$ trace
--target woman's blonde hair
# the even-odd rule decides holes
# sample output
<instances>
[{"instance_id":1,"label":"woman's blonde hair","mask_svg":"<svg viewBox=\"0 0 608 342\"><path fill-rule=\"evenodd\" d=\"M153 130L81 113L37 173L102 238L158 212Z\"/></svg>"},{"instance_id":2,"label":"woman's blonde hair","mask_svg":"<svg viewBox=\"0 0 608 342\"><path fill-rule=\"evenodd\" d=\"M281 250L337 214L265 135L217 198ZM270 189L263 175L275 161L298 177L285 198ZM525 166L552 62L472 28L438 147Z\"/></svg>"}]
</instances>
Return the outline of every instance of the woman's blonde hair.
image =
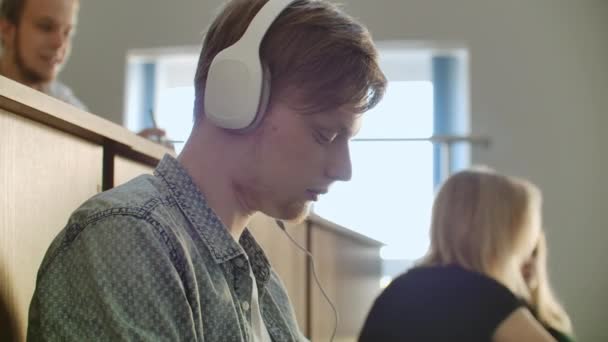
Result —
<instances>
[{"instance_id":1,"label":"woman's blonde hair","mask_svg":"<svg viewBox=\"0 0 608 342\"><path fill-rule=\"evenodd\" d=\"M545 325L549 326L566 334L572 335L572 325L569 317L564 309L555 296L550 284L547 266L547 257L548 251L545 233L541 232L536 249L536 257L534 263L533 271L536 277L536 286L530 289L530 295L529 304L535 312L538 319Z\"/></svg>"},{"instance_id":2,"label":"woman's blonde hair","mask_svg":"<svg viewBox=\"0 0 608 342\"><path fill-rule=\"evenodd\" d=\"M536 241L534 231L540 227L541 194L537 187L527 181L499 174L489 169L473 169L453 174L441 187L434 202L431 229L431 245L428 254L422 261L422 265L442 265L455 264L467 269L490 276L503 284L520 297L527 299L529 294L521 273L521 266L526 257L530 255Z\"/></svg>"}]
</instances>

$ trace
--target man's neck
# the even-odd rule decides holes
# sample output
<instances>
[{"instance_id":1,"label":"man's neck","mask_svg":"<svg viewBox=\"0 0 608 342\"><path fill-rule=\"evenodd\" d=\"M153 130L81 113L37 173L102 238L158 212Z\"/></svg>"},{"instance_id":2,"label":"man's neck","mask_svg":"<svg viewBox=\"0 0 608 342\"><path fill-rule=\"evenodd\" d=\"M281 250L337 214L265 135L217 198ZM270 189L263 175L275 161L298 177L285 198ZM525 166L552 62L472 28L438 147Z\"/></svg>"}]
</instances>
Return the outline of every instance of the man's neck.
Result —
<instances>
[{"instance_id":1,"label":"man's neck","mask_svg":"<svg viewBox=\"0 0 608 342\"><path fill-rule=\"evenodd\" d=\"M217 151L223 150L221 144L212 142L213 140L206 136L205 143L198 139L191 137L178 158L182 165L193 179L198 188L204 195L208 205L216 214L234 239L238 242L242 233L249 222L254 213L246 208L245 204L240 200L239 195L233 185L229 176L230 172L229 168L225 164L226 157L218 155Z\"/></svg>"},{"instance_id":2,"label":"man's neck","mask_svg":"<svg viewBox=\"0 0 608 342\"><path fill-rule=\"evenodd\" d=\"M51 82L32 82L27 80L24 76L17 64L10 58L8 54L2 54L0 57L0 75L8 78L32 88L42 92L47 92Z\"/></svg>"}]
</instances>

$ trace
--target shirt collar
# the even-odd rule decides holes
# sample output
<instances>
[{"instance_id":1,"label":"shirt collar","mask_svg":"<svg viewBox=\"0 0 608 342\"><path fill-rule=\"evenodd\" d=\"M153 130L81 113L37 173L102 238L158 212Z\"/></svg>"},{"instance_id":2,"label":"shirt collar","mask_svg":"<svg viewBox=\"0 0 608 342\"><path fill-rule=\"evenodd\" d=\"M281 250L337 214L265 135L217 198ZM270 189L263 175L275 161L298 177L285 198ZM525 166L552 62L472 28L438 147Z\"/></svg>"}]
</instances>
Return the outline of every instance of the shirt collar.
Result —
<instances>
[{"instance_id":1,"label":"shirt collar","mask_svg":"<svg viewBox=\"0 0 608 342\"><path fill-rule=\"evenodd\" d=\"M258 282L265 284L270 276L270 264L262 249L248 229L245 229L239 240L240 244L235 241L217 215L208 205L203 195L195 184L193 180L177 159L167 154L162 159L154 171L155 175L162 178L184 214L188 220L198 231L216 263L223 263L246 253L250 261L251 267Z\"/></svg>"}]
</instances>

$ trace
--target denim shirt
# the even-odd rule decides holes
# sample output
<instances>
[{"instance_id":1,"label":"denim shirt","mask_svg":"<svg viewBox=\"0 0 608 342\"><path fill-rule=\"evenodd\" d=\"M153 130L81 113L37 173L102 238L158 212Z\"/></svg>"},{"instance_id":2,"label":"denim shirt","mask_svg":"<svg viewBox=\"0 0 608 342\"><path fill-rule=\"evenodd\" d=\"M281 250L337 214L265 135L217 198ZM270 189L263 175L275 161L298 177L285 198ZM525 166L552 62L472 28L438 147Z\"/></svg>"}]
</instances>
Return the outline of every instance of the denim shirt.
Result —
<instances>
[{"instance_id":1,"label":"denim shirt","mask_svg":"<svg viewBox=\"0 0 608 342\"><path fill-rule=\"evenodd\" d=\"M191 178L175 158L165 156L152 175L143 175L121 186L94 196L73 213L67 225L55 239L47 252L38 272L36 287L29 313L28 341L75 341L251 341L250 332L252 282L250 268L255 276L262 318L274 342L306 341L299 330L291 304L283 284L271 267L264 253L248 230L244 231L238 244L206 202Z\"/></svg>"}]
</instances>

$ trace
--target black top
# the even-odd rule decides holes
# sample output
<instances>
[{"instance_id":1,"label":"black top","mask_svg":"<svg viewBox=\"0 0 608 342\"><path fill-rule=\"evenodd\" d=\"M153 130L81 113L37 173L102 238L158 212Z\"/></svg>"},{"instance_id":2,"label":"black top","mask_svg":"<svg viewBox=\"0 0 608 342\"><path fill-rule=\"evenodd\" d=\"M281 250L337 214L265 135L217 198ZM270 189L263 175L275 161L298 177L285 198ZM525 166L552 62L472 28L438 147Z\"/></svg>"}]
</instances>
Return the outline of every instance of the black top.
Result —
<instances>
[{"instance_id":1,"label":"black top","mask_svg":"<svg viewBox=\"0 0 608 342\"><path fill-rule=\"evenodd\" d=\"M522 304L510 290L496 281L480 273L469 271L457 266L439 266L435 267L417 267L398 277L390 284L376 300L368 316L359 338L359 342L368 342L415 341L420 342L431 341L435 342L444 341L491 341L494 332L501 322L522 305Z\"/></svg>"}]
</instances>

